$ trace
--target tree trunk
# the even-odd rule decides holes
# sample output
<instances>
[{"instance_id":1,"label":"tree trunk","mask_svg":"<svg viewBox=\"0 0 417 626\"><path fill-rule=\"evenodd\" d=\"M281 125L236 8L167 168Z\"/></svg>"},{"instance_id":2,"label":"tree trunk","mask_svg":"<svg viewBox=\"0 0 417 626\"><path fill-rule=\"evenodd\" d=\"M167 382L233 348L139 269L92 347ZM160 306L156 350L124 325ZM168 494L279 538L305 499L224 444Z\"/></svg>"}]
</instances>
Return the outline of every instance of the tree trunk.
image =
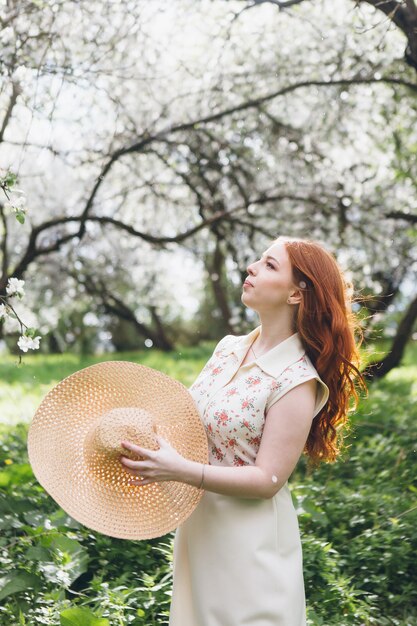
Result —
<instances>
[{"instance_id":1,"label":"tree trunk","mask_svg":"<svg viewBox=\"0 0 417 626\"><path fill-rule=\"evenodd\" d=\"M161 319L157 313L156 308L157 307L151 306L149 308L155 327L156 331L155 335L158 337L158 347L163 350L169 351L173 349L173 344L167 336Z\"/></svg>"},{"instance_id":2,"label":"tree trunk","mask_svg":"<svg viewBox=\"0 0 417 626\"><path fill-rule=\"evenodd\" d=\"M368 364L362 373L367 380L382 378L390 371L399 365L403 356L406 345L411 336L415 322L417 318L417 295L409 306L399 325L389 353L382 359Z\"/></svg>"},{"instance_id":3,"label":"tree trunk","mask_svg":"<svg viewBox=\"0 0 417 626\"><path fill-rule=\"evenodd\" d=\"M224 329L227 334L233 334L234 330L230 323L231 313L224 284L224 270L225 260L224 255L221 249L220 240L217 239L214 253L209 266L209 270L210 278L216 303L221 311L221 317Z\"/></svg>"}]
</instances>

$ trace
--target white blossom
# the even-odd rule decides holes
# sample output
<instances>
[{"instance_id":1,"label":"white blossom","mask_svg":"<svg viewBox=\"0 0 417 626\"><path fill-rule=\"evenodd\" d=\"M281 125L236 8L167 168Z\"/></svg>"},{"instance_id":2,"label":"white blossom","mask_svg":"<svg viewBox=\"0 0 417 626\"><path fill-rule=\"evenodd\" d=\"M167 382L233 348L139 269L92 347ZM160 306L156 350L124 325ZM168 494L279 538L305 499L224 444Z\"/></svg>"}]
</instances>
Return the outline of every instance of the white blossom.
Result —
<instances>
[{"instance_id":1,"label":"white blossom","mask_svg":"<svg viewBox=\"0 0 417 626\"><path fill-rule=\"evenodd\" d=\"M23 297L24 295L24 291L23 287L25 283L25 281L24 280L20 280L16 278L10 278L7 285L6 290L7 294L10 296L18 295L19 297Z\"/></svg>"},{"instance_id":2,"label":"white blossom","mask_svg":"<svg viewBox=\"0 0 417 626\"><path fill-rule=\"evenodd\" d=\"M17 343L18 347L24 352L26 352L30 349L39 349L39 342L41 338L40 336L39 336L32 338L24 335L19 338L19 339Z\"/></svg>"},{"instance_id":3,"label":"white blossom","mask_svg":"<svg viewBox=\"0 0 417 626\"><path fill-rule=\"evenodd\" d=\"M5 207L9 209L17 211L18 210L22 211L26 211L27 209L26 205L27 203L26 195L22 190L14 189L12 194L9 200L5 203Z\"/></svg>"},{"instance_id":4,"label":"white blossom","mask_svg":"<svg viewBox=\"0 0 417 626\"><path fill-rule=\"evenodd\" d=\"M2 304L0 304L0 320L5 319L7 319L9 316L9 309L6 305Z\"/></svg>"}]
</instances>

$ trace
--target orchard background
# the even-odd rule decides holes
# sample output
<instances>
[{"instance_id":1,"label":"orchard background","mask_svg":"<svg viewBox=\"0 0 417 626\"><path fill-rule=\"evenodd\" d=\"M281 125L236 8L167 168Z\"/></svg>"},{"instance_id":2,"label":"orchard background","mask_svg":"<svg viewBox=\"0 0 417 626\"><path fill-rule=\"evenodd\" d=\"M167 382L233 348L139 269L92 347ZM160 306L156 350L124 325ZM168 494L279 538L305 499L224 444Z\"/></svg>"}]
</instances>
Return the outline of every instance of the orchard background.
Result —
<instances>
[{"instance_id":1,"label":"orchard background","mask_svg":"<svg viewBox=\"0 0 417 626\"><path fill-rule=\"evenodd\" d=\"M369 393L352 416L345 454L337 463L309 473L302 458L291 479L304 545L309 626L416 625L416 526L417 234L417 7L414 0L175 0L171 1L0 0L0 472L0 622L6 626L18 624L146 625L167 623L171 583L172 535L148 542L123 542L100 536L72 521L37 484L26 456L27 427L42 397L58 380L87 365L106 359L128 359L165 371L189 387L222 335L248 333L256 323L255 314L240 303L241 290L247 266L275 236L286 235L317 239L333 252L352 284L364 338L361 348Z\"/></svg>"}]
</instances>

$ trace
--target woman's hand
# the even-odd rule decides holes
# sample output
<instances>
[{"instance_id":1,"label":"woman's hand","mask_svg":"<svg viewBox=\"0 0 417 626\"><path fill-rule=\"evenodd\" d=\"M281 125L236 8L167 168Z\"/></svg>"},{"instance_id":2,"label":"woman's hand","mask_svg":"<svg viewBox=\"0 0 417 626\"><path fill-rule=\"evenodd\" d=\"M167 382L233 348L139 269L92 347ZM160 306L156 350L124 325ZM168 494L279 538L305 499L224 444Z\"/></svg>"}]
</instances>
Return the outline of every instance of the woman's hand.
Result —
<instances>
[{"instance_id":1,"label":"woman's hand","mask_svg":"<svg viewBox=\"0 0 417 626\"><path fill-rule=\"evenodd\" d=\"M122 441L121 445L144 459L136 461L124 456L120 458L121 462L124 467L132 476L131 484L143 485L154 482L168 481L172 480L181 481L181 477L185 474L189 461L181 455L161 436L157 434L156 438L159 446L159 450L152 450L141 447L128 441Z\"/></svg>"}]
</instances>

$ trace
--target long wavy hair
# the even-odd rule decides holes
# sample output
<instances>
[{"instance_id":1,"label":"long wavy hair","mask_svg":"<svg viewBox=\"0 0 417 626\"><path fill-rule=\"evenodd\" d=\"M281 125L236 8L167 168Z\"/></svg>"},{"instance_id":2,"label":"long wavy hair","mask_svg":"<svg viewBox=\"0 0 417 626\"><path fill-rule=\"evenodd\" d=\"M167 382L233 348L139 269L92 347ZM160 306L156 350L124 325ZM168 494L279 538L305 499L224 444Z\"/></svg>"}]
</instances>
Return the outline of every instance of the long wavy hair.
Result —
<instances>
[{"instance_id":1,"label":"long wavy hair","mask_svg":"<svg viewBox=\"0 0 417 626\"><path fill-rule=\"evenodd\" d=\"M321 461L334 462L342 450L350 413L356 410L359 399L358 391L361 387L367 396L367 385L359 369L361 362L359 348L363 341L363 334L359 320L351 308L355 300L352 283L347 280L333 255L329 252L317 241L281 236L275 242L283 241L291 263L294 283L302 293L302 299L296 308L293 324L293 332L298 332L306 352L320 376L329 388L329 400L314 419L304 450L313 466L318 465Z\"/></svg>"}]
</instances>

